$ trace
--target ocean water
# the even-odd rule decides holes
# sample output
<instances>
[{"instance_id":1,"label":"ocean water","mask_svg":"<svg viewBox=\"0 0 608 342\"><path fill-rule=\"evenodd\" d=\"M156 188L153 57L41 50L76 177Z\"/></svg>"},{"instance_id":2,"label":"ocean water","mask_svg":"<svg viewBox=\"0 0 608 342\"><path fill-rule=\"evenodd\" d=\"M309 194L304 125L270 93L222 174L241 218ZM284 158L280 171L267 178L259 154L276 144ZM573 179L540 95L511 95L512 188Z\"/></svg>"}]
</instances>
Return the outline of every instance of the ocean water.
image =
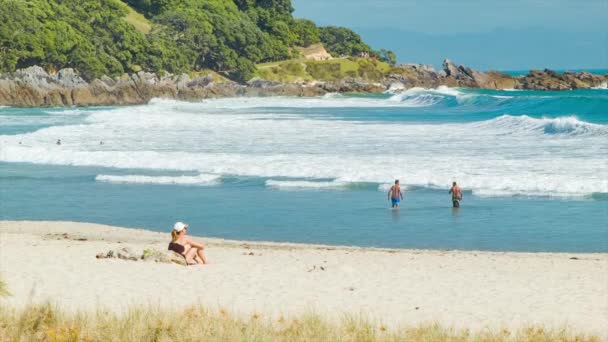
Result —
<instances>
[{"instance_id":1,"label":"ocean water","mask_svg":"<svg viewBox=\"0 0 608 342\"><path fill-rule=\"evenodd\" d=\"M177 219L191 224L191 234L247 240L282 241L384 247L482 250L608 252L608 90L600 89L560 92L471 90L441 87L437 89L395 89L380 95L330 95L318 98L239 98L206 100L196 103L157 99L143 106L83 108L0 108L0 213L2 219L66 220L94 222L167 231ZM394 179L400 179L406 190L401 210L390 210L386 192ZM465 191L461 209L452 209L448 188L456 180Z\"/></svg>"}]
</instances>

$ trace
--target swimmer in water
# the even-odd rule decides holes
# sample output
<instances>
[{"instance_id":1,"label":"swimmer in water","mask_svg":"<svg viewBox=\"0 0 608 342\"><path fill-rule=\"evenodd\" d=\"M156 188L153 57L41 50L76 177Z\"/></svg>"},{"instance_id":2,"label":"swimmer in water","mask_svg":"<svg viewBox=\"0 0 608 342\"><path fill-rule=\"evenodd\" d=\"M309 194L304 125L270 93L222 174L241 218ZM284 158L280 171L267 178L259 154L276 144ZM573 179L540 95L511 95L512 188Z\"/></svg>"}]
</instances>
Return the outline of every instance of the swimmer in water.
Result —
<instances>
[{"instance_id":1,"label":"swimmer in water","mask_svg":"<svg viewBox=\"0 0 608 342\"><path fill-rule=\"evenodd\" d=\"M453 185L449 192L452 196L453 207L455 208L459 208L460 206L459 202L462 200L462 192L460 188L455 181L454 183L453 181Z\"/></svg>"},{"instance_id":2,"label":"swimmer in water","mask_svg":"<svg viewBox=\"0 0 608 342\"><path fill-rule=\"evenodd\" d=\"M399 184L399 180L395 180L395 182L393 186L392 185L388 193L388 198L391 202L392 206L392 208L398 208L401 200L403 199L403 192L402 192Z\"/></svg>"},{"instance_id":3,"label":"swimmer in water","mask_svg":"<svg viewBox=\"0 0 608 342\"><path fill-rule=\"evenodd\" d=\"M56 143L57 145L61 145L61 141L59 138Z\"/></svg>"}]
</instances>

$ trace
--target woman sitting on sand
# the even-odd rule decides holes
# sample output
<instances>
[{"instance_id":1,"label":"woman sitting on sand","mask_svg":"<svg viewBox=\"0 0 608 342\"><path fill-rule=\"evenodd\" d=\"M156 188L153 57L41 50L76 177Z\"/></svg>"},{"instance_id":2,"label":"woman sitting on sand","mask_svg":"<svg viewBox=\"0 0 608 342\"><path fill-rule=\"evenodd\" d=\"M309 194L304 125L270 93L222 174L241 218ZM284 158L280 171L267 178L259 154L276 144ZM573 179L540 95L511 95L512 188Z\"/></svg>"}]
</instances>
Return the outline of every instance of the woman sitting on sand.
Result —
<instances>
[{"instance_id":1,"label":"woman sitting on sand","mask_svg":"<svg viewBox=\"0 0 608 342\"><path fill-rule=\"evenodd\" d=\"M204 253L204 245L185 236L189 225L180 222L176 222L171 233L172 240L169 244L168 249L184 256L188 265L207 264L207 260Z\"/></svg>"}]
</instances>

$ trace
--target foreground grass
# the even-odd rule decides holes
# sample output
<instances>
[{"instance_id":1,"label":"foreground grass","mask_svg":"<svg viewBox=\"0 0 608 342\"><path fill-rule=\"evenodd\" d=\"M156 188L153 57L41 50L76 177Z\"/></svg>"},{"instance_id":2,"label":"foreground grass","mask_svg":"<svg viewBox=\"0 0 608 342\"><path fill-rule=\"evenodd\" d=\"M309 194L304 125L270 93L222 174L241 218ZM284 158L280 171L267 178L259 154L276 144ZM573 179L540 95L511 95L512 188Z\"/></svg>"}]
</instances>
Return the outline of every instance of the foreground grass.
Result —
<instances>
[{"instance_id":1,"label":"foreground grass","mask_svg":"<svg viewBox=\"0 0 608 342\"><path fill-rule=\"evenodd\" d=\"M541 327L532 327L513 332L506 330L471 332L467 330L456 330L433 324L397 329L390 329L378 323L354 316L345 317L336 323L314 314L301 315L295 318L274 320L255 314L247 318L238 317L223 311L216 312L199 307L192 307L184 310L176 311L153 309L134 309L123 315L100 311L95 313L67 314L48 304L30 306L22 310L14 310L0 307L0 341L187 341L199 340L214 341L410 341L567 341L600 341L595 337L579 334L573 334L565 330L548 330Z\"/></svg>"},{"instance_id":2,"label":"foreground grass","mask_svg":"<svg viewBox=\"0 0 608 342\"><path fill-rule=\"evenodd\" d=\"M8 290L6 283L0 278L0 298L5 297L10 295L10 293Z\"/></svg>"}]
</instances>

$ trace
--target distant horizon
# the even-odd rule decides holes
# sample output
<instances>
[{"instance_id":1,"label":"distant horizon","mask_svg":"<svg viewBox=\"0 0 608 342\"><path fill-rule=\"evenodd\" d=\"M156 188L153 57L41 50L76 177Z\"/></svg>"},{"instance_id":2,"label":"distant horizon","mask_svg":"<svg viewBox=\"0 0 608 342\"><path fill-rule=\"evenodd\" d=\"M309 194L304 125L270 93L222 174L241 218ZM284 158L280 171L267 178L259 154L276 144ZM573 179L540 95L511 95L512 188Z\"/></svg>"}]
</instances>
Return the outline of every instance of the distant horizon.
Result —
<instances>
[{"instance_id":1,"label":"distant horizon","mask_svg":"<svg viewBox=\"0 0 608 342\"><path fill-rule=\"evenodd\" d=\"M603 24L601 13L608 11L608 1L592 1L582 4L574 0L559 0L549 3L540 0L504 2L493 0L481 2L471 0L455 3L439 0L423 2L412 0L395 1L391 0L378 0L371 2L364 0L337 0L330 2L318 0L293 0L294 16L309 19L321 26L344 26L354 30L374 49L388 49L395 52L399 63L412 63L432 65L436 68L440 67L443 59L448 58L457 63L479 70L515 71L536 69L567 70L608 70L608 29ZM329 15L337 11L343 14L338 17Z\"/></svg>"}]
</instances>

